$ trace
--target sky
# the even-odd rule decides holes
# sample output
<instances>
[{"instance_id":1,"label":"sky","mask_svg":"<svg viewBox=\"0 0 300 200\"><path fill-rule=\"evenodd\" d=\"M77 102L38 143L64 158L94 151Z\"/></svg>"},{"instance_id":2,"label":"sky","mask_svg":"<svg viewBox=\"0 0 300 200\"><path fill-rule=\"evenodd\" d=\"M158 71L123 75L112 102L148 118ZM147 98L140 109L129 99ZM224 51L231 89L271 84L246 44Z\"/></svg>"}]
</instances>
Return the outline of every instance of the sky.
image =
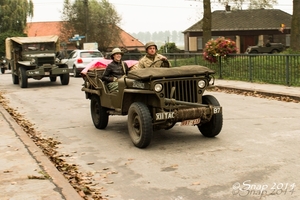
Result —
<instances>
[{"instance_id":1,"label":"sky","mask_svg":"<svg viewBox=\"0 0 300 200\"><path fill-rule=\"evenodd\" d=\"M107 0L112 4L113 4L116 10L122 19L121 23L119 25L124 31L131 33L145 32L147 31L152 32L169 30L184 31L201 19L203 15L203 0L127 0L129 1L121 0ZM64 0L32 0L34 4L34 16L32 19L28 19L28 22L61 21L61 13ZM277 0L278 4L273 6L273 8L282 10L292 15L292 0ZM211 7L212 11L217 10L223 10L224 8L218 4L212 2L217 2L217 0L211 0Z\"/></svg>"}]
</instances>

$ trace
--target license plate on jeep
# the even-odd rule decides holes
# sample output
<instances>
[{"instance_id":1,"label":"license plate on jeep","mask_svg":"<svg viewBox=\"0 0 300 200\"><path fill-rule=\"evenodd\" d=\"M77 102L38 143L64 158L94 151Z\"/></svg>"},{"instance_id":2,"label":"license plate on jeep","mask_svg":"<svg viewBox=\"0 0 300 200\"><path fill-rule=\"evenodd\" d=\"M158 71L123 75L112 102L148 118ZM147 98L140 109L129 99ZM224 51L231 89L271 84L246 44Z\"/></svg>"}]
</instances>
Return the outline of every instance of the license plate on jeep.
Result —
<instances>
[{"instance_id":1,"label":"license plate on jeep","mask_svg":"<svg viewBox=\"0 0 300 200\"><path fill-rule=\"evenodd\" d=\"M186 120L182 121L180 124L180 126L192 126L200 123L200 118L196 118L198 119Z\"/></svg>"}]
</instances>

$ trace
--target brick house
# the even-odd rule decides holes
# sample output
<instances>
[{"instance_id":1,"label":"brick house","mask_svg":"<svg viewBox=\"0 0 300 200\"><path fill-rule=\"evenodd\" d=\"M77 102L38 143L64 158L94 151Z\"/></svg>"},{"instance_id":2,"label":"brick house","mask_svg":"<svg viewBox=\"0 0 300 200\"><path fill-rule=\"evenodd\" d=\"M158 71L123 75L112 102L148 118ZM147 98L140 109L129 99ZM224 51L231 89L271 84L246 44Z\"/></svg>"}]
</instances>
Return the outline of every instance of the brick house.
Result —
<instances>
[{"instance_id":1,"label":"brick house","mask_svg":"<svg viewBox=\"0 0 300 200\"><path fill-rule=\"evenodd\" d=\"M211 31L213 39L223 36L231 39L236 42L239 52L240 53L244 53L248 46L259 45L264 45L268 39L272 42L279 43L283 43L286 47L290 47L290 38L292 15L278 9L264 9L242 10L230 10L230 6L226 6L226 10L219 10L212 12L212 26ZM202 25L204 21L201 20L184 31L184 48L186 52L202 52L203 44L202 38L203 34ZM282 24L284 24L284 29L280 29Z\"/></svg>"},{"instance_id":2,"label":"brick house","mask_svg":"<svg viewBox=\"0 0 300 200\"><path fill-rule=\"evenodd\" d=\"M69 41L69 38L67 38L60 32L62 24L62 22L60 21L53 21L51 22L31 22L27 23L27 28L26 26L25 33L30 37L38 36L53 35L57 35L59 36L61 41ZM121 48L124 51L133 51L135 50L144 51L144 44L137 39L132 36L124 30L121 29L120 38L115 41L117 42L112 44L108 47L107 51L111 51L112 48L117 47ZM74 42L67 42L66 44L66 48L71 50L76 48Z\"/></svg>"}]
</instances>

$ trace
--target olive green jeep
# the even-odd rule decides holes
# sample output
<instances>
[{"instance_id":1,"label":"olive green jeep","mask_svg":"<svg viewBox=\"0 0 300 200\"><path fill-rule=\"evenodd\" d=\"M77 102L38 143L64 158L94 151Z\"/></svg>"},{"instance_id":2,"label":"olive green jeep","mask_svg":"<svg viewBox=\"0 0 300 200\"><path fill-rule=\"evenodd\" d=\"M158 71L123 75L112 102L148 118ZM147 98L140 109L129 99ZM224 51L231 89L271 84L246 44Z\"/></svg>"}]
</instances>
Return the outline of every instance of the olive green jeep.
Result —
<instances>
[{"instance_id":1,"label":"olive green jeep","mask_svg":"<svg viewBox=\"0 0 300 200\"><path fill-rule=\"evenodd\" d=\"M197 65L166 68L149 68L130 70L127 75L118 80L119 88L119 92L109 92L105 84L101 79L104 69L96 69L88 71L83 77L84 81L82 89L85 92L86 98L91 100L90 105L91 116L95 127L99 129L104 129L107 127L110 115L128 115L128 131L134 145L139 148L145 148L150 144L152 137L154 131L162 129L168 130L176 124L181 125L189 125L196 126L203 135L207 137L213 137L219 134L222 128L223 118L222 113L222 109L217 99L211 95L204 95L206 89L213 86L214 82L214 71L206 67Z\"/></svg>"},{"instance_id":2,"label":"olive green jeep","mask_svg":"<svg viewBox=\"0 0 300 200\"><path fill-rule=\"evenodd\" d=\"M7 64L8 68L12 70L12 78L13 84L19 84L21 88L28 88L28 79L31 78L38 80L48 76L51 82L55 82L57 77L60 77L61 83L63 85L68 85L69 81L69 73L72 71L67 68L67 65L60 63L60 60L56 56L57 52L59 52L60 46L59 40L58 36L53 35L49 36L25 37L14 37L6 38L6 56Z\"/></svg>"}]
</instances>

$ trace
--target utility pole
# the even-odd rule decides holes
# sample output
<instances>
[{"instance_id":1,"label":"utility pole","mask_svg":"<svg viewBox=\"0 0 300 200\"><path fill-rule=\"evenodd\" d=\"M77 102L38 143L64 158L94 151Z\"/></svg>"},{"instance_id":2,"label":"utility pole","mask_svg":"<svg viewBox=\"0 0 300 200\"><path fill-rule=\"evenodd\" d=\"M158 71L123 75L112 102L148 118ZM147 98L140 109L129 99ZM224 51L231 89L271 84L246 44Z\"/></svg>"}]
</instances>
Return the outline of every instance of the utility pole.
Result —
<instances>
[{"instance_id":1,"label":"utility pole","mask_svg":"<svg viewBox=\"0 0 300 200\"><path fill-rule=\"evenodd\" d=\"M88 0L84 0L84 5L85 19L85 41L88 42L88 29L89 25L88 27L89 21L88 6Z\"/></svg>"}]
</instances>

